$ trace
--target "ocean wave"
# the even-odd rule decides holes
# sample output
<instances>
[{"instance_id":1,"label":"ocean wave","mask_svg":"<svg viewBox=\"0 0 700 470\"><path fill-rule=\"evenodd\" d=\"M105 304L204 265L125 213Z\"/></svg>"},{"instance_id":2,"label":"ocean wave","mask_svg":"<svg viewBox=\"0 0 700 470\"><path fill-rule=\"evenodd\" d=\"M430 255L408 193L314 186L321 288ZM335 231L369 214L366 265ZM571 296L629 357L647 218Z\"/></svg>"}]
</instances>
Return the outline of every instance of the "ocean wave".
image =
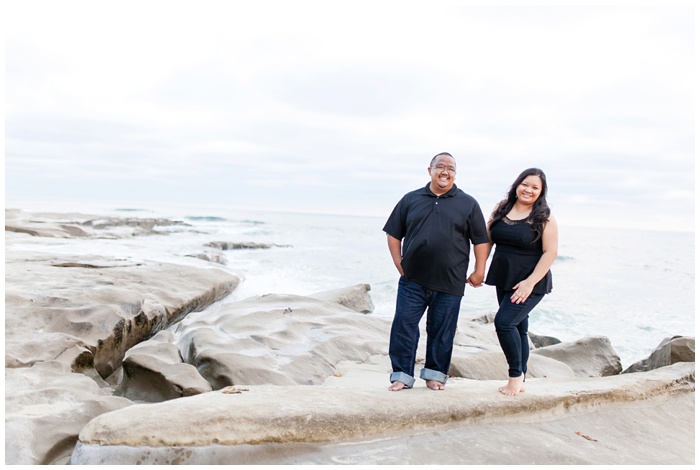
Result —
<instances>
[{"instance_id":1,"label":"ocean wave","mask_svg":"<svg viewBox=\"0 0 700 470\"><path fill-rule=\"evenodd\" d=\"M228 219L222 218L224 217L212 216L185 216L184 218L187 220L195 221L212 222L224 222Z\"/></svg>"},{"instance_id":2,"label":"ocean wave","mask_svg":"<svg viewBox=\"0 0 700 470\"><path fill-rule=\"evenodd\" d=\"M576 259L574 256L558 255L555 261L561 262L562 261L572 261Z\"/></svg>"},{"instance_id":3,"label":"ocean wave","mask_svg":"<svg viewBox=\"0 0 700 470\"><path fill-rule=\"evenodd\" d=\"M115 211L120 212L152 212L151 210L138 208L116 208Z\"/></svg>"}]
</instances>

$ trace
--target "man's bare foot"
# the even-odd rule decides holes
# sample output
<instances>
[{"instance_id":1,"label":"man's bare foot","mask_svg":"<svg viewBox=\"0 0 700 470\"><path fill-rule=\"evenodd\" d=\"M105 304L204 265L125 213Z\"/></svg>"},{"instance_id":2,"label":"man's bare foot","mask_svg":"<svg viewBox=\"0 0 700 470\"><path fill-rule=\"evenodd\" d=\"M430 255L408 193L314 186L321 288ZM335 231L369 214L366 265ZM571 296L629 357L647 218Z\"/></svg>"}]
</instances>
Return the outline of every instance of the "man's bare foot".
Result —
<instances>
[{"instance_id":1,"label":"man's bare foot","mask_svg":"<svg viewBox=\"0 0 700 470\"><path fill-rule=\"evenodd\" d=\"M394 381L390 387L387 389L390 391L400 391L400 390L409 388L407 385L402 382L398 381Z\"/></svg>"},{"instance_id":2,"label":"man's bare foot","mask_svg":"<svg viewBox=\"0 0 700 470\"><path fill-rule=\"evenodd\" d=\"M499 388L499 392L509 396L515 396L520 393L525 391L524 380L524 373L518 377L509 377L507 385Z\"/></svg>"},{"instance_id":3,"label":"man's bare foot","mask_svg":"<svg viewBox=\"0 0 700 470\"><path fill-rule=\"evenodd\" d=\"M426 380L426 386L434 390L444 390L446 386L442 383L438 381L432 380Z\"/></svg>"}]
</instances>

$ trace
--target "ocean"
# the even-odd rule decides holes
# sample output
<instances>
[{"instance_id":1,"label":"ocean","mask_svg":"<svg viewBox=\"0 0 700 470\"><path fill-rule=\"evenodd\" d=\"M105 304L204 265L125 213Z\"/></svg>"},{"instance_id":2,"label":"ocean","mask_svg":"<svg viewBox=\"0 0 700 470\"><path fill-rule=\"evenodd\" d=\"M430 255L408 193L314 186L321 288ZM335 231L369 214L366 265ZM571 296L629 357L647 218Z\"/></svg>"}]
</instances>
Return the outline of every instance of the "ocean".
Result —
<instances>
[{"instance_id":1,"label":"ocean","mask_svg":"<svg viewBox=\"0 0 700 470\"><path fill-rule=\"evenodd\" d=\"M14 247L78 254L89 253L126 259L130 257L225 269L244 278L238 289L222 302L231 302L269 293L305 295L357 284L370 284L375 311L371 314L389 319L393 316L398 274L390 258L383 227L386 218L178 207L137 207L94 205L67 209L62 204L6 204L7 208L53 212L79 212L104 216L149 218L164 217L187 224L159 227L160 235L118 239L30 239ZM694 233L560 226L559 256L552 267L554 288L530 315L530 331L568 341L590 336L607 336L625 367L648 356L663 339L675 335L695 336L694 305ZM222 266L186 256L204 251L204 244L212 241L253 242L276 245L269 249L225 250L227 264ZM460 314L471 317L495 312L497 308L494 287L472 288L467 286Z\"/></svg>"}]
</instances>

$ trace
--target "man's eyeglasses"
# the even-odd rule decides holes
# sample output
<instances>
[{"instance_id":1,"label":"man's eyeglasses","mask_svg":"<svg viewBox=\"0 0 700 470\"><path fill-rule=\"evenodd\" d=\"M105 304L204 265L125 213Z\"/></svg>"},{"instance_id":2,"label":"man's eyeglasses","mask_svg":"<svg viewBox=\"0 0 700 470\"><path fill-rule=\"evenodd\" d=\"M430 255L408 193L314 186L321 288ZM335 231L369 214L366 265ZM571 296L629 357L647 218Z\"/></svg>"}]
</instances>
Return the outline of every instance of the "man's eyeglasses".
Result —
<instances>
[{"instance_id":1,"label":"man's eyeglasses","mask_svg":"<svg viewBox=\"0 0 700 470\"><path fill-rule=\"evenodd\" d=\"M438 165L432 168L440 173L446 171L450 174L454 174L456 173L456 169L453 167L446 167L442 165Z\"/></svg>"}]
</instances>

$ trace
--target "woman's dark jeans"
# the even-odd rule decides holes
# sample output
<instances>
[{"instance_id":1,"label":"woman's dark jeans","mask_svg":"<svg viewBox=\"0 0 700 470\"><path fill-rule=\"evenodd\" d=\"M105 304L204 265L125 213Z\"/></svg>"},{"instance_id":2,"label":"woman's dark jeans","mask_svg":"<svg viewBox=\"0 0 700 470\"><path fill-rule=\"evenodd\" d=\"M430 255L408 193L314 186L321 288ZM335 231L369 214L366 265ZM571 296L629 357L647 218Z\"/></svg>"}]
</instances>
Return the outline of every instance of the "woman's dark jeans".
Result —
<instances>
[{"instance_id":1,"label":"woman's dark jeans","mask_svg":"<svg viewBox=\"0 0 700 470\"><path fill-rule=\"evenodd\" d=\"M528 324L529 314L545 295L532 293L523 303L518 304L511 302L510 297L514 292L496 288L499 308L494 321L499 342L506 357L509 367L508 373L510 377L518 377L527 372L527 364L529 357Z\"/></svg>"}]
</instances>

